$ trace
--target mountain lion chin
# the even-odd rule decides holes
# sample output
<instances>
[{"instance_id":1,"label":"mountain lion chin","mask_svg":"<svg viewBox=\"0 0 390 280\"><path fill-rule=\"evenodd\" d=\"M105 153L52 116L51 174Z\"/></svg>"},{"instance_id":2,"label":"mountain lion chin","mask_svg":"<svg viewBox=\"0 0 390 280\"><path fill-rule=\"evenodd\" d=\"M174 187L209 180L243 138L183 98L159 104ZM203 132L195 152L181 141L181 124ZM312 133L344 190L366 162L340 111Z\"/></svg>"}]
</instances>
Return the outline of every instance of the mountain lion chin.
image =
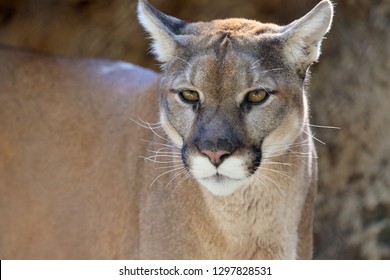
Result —
<instances>
[{"instance_id":1,"label":"mountain lion chin","mask_svg":"<svg viewBox=\"0 0 390 280\"><path fill-rule=\"evenodd\" d=\"M214 174L216 175L210 177L199 179L197 179L202 186L206 188L209 192L216 196L227 196L232 194L236 191L242 187L248 182L248 178L238 179L233 179L227 176L218 174Z\"/></svg>"}]
</instances>

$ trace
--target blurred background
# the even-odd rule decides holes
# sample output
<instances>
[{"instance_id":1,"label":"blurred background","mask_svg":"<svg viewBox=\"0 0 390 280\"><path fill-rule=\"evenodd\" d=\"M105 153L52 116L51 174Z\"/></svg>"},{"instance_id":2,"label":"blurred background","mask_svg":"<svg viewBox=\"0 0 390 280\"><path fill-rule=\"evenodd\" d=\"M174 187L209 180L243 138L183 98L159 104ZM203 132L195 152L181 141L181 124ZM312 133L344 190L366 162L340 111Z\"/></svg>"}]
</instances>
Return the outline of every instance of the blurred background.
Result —
<instances>
[{"instance_id":1,"label":"blurred background","mask_svg":"<svg viewBox=\"0 0 390 280\"><path fill-rule=\"evenodd\" d=\"M319 155L319 187L316 204L315 229L315 250L314 255L316 259L390 259L390 0L337 0L333 27L323 44L323 53L318 64L312 67L312 76L310 90L311 108L311 124L337 126L341 130L314 128L315 136L327 144L316 143ZM0 43L58 55L106 58L131 62L158 71L158 65L148 51L148 41L136 18L136 0L0 0ZM153 5L166 13L188 21L205 21L217 18L241 17L282 24L286 24L302 16L316 4L319 0L180 0L149 0Z\"/></svg>"}]
</instances>

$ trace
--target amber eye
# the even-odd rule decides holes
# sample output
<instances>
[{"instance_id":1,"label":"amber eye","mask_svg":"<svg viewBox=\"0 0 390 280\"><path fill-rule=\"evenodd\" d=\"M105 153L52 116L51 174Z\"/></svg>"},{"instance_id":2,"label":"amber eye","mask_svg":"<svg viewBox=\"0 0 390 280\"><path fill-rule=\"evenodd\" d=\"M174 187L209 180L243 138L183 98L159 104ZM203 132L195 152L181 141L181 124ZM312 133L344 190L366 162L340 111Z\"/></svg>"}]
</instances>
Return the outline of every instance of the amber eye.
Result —
<instances>
[{"instance_id":1,"label":"amber eye","mask_svg":"<svg viewBox=\"0 0 390 280\"><path fill-rule=\"evenodd\" d=\"M195 103L199 101L199 96L198 92L190 90L181 90L180 89L179 94L182 100L188 103Z\"/></svg>"},{"instance_id":2,"label":"amber eye","mask_svg":"<svg viewBox=\"0 0 390 280\"><path fill-rule=\"evenodd\" d=\"M259 104L265 101L269 96L268 92L264 90L254 90L252 91L251 91L247 94L246 99L249 102L255 104Z\"/></svg>"}]
</instances>

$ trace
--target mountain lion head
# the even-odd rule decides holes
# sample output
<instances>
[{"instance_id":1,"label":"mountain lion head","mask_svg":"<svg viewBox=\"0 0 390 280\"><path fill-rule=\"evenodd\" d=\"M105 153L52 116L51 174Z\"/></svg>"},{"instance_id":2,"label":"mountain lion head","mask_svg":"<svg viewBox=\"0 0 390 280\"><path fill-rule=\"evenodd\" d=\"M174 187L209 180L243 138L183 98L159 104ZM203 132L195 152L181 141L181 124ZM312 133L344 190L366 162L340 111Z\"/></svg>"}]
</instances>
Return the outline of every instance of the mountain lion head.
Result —
<instances>
[{"instance_id":1,"label":"mountain lion head","mask_svg":"<svg viewBox=\"0 0 390 280\"><path fill-rule=\"evenodd\" d=\"M166 15L157 10L146 1L141 1L138 8L140 22L151 36L153 41L152 50L162 65L163 72L159 83L160 113L161 122L166 133L174 144L181 149L181 159L194 178L209 191L216 195L228 195L255 180L255 174L264 163L285 152L298 141L308 117L308 104L304 89L309 66L319 58L322 38L330 27L332 15L332 6L329 1L323 1L304 17L286 26L261 23L257 21L241 19L216 20L209 22L190 23Z\"/></svg>"}]
</instances>

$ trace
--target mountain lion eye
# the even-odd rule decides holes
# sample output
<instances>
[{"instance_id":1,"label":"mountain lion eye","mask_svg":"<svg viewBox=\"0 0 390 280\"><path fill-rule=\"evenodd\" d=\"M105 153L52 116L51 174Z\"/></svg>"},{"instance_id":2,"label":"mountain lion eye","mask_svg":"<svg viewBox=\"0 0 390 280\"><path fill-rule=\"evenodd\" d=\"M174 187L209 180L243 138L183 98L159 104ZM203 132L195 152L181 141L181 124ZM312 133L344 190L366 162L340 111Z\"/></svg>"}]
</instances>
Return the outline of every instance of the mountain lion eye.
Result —
<instances>
[{"instance_id":1,"label":"mountain lion eye","mask_svg":"<svg viewBox=\"0 0 390 280\"><path fill-rule=\"evenodd\" d=\"M180 96L183 101L189 103L197 103L199 100L199 96L198 92L190 90L180 90L179 93Z\"/></svg>"},{"instance_id":2,"label":"mountain lion eye","mask_svg":"<svg viewBox=\"0 0 390 280\"><path fill-rule=\"evenodd\" d=\"M268 92L264 90L254 90L250 92L249 92L246 97L246 100L251 103L255 104L259 104L265 101L269 96Z\"/></svg>"}]
</instances>

